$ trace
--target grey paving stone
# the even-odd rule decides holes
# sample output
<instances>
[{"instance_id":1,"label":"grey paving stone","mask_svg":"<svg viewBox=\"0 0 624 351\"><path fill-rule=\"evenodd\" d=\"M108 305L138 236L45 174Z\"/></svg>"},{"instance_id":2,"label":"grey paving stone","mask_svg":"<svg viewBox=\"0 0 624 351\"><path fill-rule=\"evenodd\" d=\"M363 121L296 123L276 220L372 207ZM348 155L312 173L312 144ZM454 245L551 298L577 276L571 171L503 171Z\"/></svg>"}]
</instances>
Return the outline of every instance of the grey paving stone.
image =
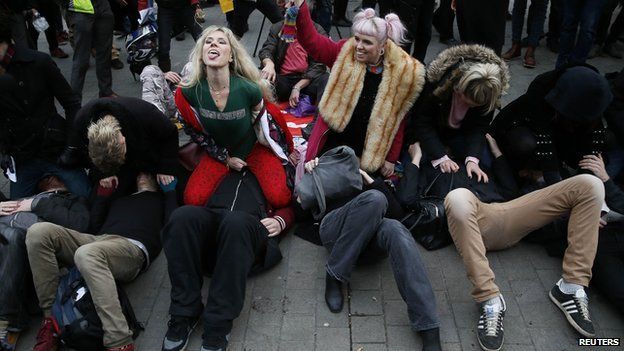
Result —
<instances>
[{"instance_id":1,"label":"grey paving stone","mask_svg":"<svg viewBox=\"0 0 624 351\"><path fill-rule=\"evenodd\" d=\"M458 328L475 328L479 317L479 313L478 306L473 302L453 302L451 303L456 324Z\"/></svg>"},{"instance_id":2,"label":"grey paving stone","mask_svg":"<svg viewBox=\"0 0 624 351\"><path fill-rule=\"evenodd\" d=\"M437 310L439 315L450 315L452 314L451 305L446 290L442 290L444 291L434 291L436 300L436 304Z\"/></svg>"},{"instance_id":3,"label":"grey paving stone","mask_svg":"<svg viewBox=\"0 0 624 351\"><path fill-rule=\"evenodd\" d=\"M567 322L562 312L551 302L541 302L524 305L521 311L523 317L526 323L527 327L532 328L538 327L551 328L555 325L557 325L567 329Z\"/></svg>"},{"instance_id":4,"label":"grey paving stone","mask_svg":"<svg viewBox=\"0 0 624 351\"><path fill-rule=\"evenodd\" d=\"M511 344L532 344L531 340L530 335L523 319L521 316L511 316L505 315L504 322L505 342Z\"/></svg>"},{"instance_id":5,"label":"grey paving stone","mask_svg":"<svg viewBox=\"0 0 624 351\"><path fill-rule=\"evenodd\" d=\"M387 349L386 344L382 344L378 343L377 344L371 343L354 343L352 349L354 351L386 351Z\"/></svg>"},{"instance_id":6,"label":"grey paving stone","mask_svg":"<svg viewBox=\"0 0 624 351\"><path fill-rule=\"evenodd\" d=\"M457 277L449 278L445 276L445 281L447 289L449 299L451 302L472 302L471 292L473 288L471 284L465 276L461 277Z\"/></svg>"},{"instance_id":7,"label":"grey paving stone","mask_svg":"<svg viewBox=\"0 0 624 351\"><path fill-rule=\"evenodd\" d=\"M353 316L364 315L383 315L382 302L382 296L381 291L377 290L351 290L350 307L350 311Z\"/></svg>"},{"instance_id":8,"label":"grey paving stone","mask_svg":"<svg viewBox=\"0 0 624 351\"><path fill-rule=\"evenodd\" d=\"M278 339L273 338L271 339L262 340L246 341L244 344L243 351L273 351L278 350L280 342Z\"/></svg>"},{"instance_id":9,"label":"grey paving stone","mask_svg":"<svg viewBox=\"0 0 624 351\"><path fill-rule=\"evenodd\" d=\"M313 290L288 290L285 292L284 301L283 311L288 314L307 314L314 315L316 308L316 290L312 289Z\"/></svg>"},{"instance_id":10,"label":"grey paving stone","mask_svg":"<svg viewBox=\"0 0 624 351\"><path fill-rule=\"evenodd\" d=\"M284 316L282 327L281 339L287 341L301 341L314 342L314 334L310 332L315 328L315 316L299 315L287 315Z\"/></svg>"},{"instance_id":11,"label":"grey paving stone","mask_svg":"<svg viewBox=\"0 0 624 351\"><path fill-rule=\"evenodd\" d=\"M371 265L367 265L363 267L358 267L353 273L349 284L351 289L356 290L381 290L381 273L380 268L381 264L389 264L385 260L378 264Z\"/></svg>"},{"instance_id":12,"label":"grey paving stone","mask_svg":"<svg viewBox=\"0 0 624 351\"><path fill-rule=\"evenodd\" d=\"M382 274L382 286L383 296L384 300L401 300L401 296L398 290L396 283L392 274Z\"/></svg>"},{"instance_id":13,"label":"grey paving stone","mask_svg":"<svg viewBox=\"0 0 624 351\"><path fill-rule=\"evenodd\" d=\"M512 280L511 283L512 288L515 298L518 303L523 306L536 303L543 303L549 301L548 296L548 290L545 290L539 280Z\"/></svg>"},{"instance_id":14,"label":"grey paving stone","mask_svg":"<svg viewBox=\"0 0 624 351\"><path fill-rule=\"evenodd\" d=\"M322 327L338 328L342 328L349 327L349 322L348 309L344 308L340 313L333 313L329 310L324 301L316 303L316 312L315 310L316 324L317 328Z\"/></svg>"},{"instance_id":15,"label":"grey paving stone","mask_svg":"<svg viewBox=\"0 0 624 351\"><path fill-rule=\"evenodd\" d=\"M336 351L349 350L351 346L350 343L350 332L349 328L317 328L316 335L316 350L321 351Z\"/></svg>"},{"instance_id":16,"label":"grey paving stone","mask_svg":"<svg viewBox=\"0 0 624 351\"><path fill-rule=\"evenodd\" d=\"M531 338L536 349L542 351L577 350L581 348L576 346L576 337L572 336L565 328L530 328L529 331Z\"/></svg>"},{"instance_id":17,"label":"grey paving stone","mask_svg":"<svg viewBox=\"0 0 624 351\"><path fill-rule=\"evenodd\" d=\"M441 267L428 267L427 270L427 274L431 284L433 288L433 290L437 291L441 291L445 290L446 286L445 287L444 276L443 271Z\"/></svg>"},{"instance_id":18,"label":"grey paving stone","mask_svg":"<svg viewBox=\"0 0 624 351\"><path fill-rule=\"evenodd\" d=\"M410 327L398 326L389 326L387 329L388 339L387 344L389 350L403 351L414 350L420 350L422 347L422 342L419 336Z\"/></svg>"},{"instance_id":19,"label":"grey paving stone","mask_svg":"<svg viewBox=\"0 0 624 351\"><path fill-rule=\"evenodd\" d=\"M310 351L314 351L315 349L314 342L305 341L280 341L279 348L280 351L290 351L295 350Z\"/></svg>"},{"instance_id":20,"label":"grey paving stone","mask_svg":"<svg viewBox=\"0 0 624 351\"><path fill-rule=\"evenodd\" d=\"M383 316L354 316L351 318L352 336L352 341L355 343L373 343L386 342L386 337Z\"/></svg>"},{"instance_id":21,"label":"grey paving stone","mask_svg":"<svg viewBox=\"0 0 624 351\"><path fill-rule=\"evenodd\" d=\"M384 308L385 322L387 326L409 326L410 324L407 312L407 307L405 302L397 300L384 301Z\"/></svg>"},{"instance_id":22,"label":"grey paving stone","mask_svg":"<svg viewBox=\"0 0 624 351\"><path fill-rule=\"evenodd\" d=\"M462 344L456 343L443 343L442 346L442 350L445 351L460 351L462 350L461 345Z\"/></svg>"},{"instance_id":23,"label":"grey paving stone","mask_svg":"<svg viewBox=\"0 0 624 351\"><path fill-rule=\"evenodd\" d=\"M458 331L462 348L463 351L480 351L481 349L478 342L475 330L477 328L459 328Z\"/></svg>"},{"instance_id":24,"label":"grey paving stone","mask_svg":"<svg viewBox=\"0 0 624 351\"><path fill-rule=\"evenodd\" d=\"M440 331L441 341L444 343L459 343L460 339L459 338L458 332L455 321L452 315L440 315Z\"/></svg>"}]
</instances>

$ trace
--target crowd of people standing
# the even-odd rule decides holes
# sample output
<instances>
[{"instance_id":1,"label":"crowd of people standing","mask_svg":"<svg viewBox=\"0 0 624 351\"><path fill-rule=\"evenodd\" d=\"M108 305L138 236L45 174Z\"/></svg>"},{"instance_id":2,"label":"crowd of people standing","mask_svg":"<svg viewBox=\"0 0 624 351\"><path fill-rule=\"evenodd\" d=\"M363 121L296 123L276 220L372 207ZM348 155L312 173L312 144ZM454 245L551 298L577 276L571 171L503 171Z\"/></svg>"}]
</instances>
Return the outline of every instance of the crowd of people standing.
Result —
<instances>
[{"instance_id":1,"label":"crowd of people standing","mask_svg":"<svg viewBox=\"0 0 624 351\"><path fill-rule=\"evenodd\" d=\"M118 284L134 281L164 251L171 287L169 319L161 350L184 351L199 320L203 327L201 351L226 351L234 321L242 313L248 275L262 273L281 262L280 239L290 232L329 251L325 267L325 303L334 314L344 308L344 290L356 265L388 258L412 328L422 341L424 351L441 350L439 307L419 251L415 225L405 226L408 215L434 216L441 229L437 238L454 244L463 263L479 313L475 323L477 340L482 350L500 350L504 342L506 303L485 253L510 248L526 237L545 245L549 254L562 257L562 273L547 295L573 329L585 338L596 336L586 289L591 285L599 290L624 314L624 194L624 72L602 72L586 62L589 57L602 54L622 58L617 48L623 29L621 13L611 22L618 0L530 1L515 1L510 15L507 0L428 0L364 1L351 21L346 13L347 1L263 0L234 0L226 14L227 26L208 25L222 20L206 18L202 7L215 4L197 0L156 0L158 48L139 64L142 98L118 96L112 89L113 33L138 30L138 11L154 6L150 1L122 0L24 1L2 0L0 12L0 165L10 182L10 195L0 200L0 278L4 283L0 289L0 351L14 351L19 335L29 324L32 301L37 301L43 319L33 351L56 351L62 326L53 312L62 268L77 267L87 285L103 330L102 347L108 351L135 351L133 333L116 293ZM536 76L522 95L504 106L501 99L515 83L507 63L523 54L523 67L536 68L535 52L543 36L558 58L552 69ZM257 8L273 23L256 62L239 40L248 30L248 17ZM315 106L314 121L306 138L293 138L283 108L295 108L305 100ZM172 62L170 40L188 31L195 42L186 62ZM84 102L81 95L92 55L95 59L99 98ZM74 53L69 81L51 58L68 58L59 45L70 40ZM49 20L45 33L51 55L36 50L41 15ZM447 48L425 63L433 28ZM336 41L327 35L333 26L351 27L352 36ZM511 48L503 54L507 16L512 19ZM211 275L207 300L202 302L204 275ZM179 133L186 133L191 141L180 148ZM460 40L452 33L455 16ZM522 39L526 16L528 36ZM549 11L548 33L543 29Z\"/></svg>"}]
</instances>

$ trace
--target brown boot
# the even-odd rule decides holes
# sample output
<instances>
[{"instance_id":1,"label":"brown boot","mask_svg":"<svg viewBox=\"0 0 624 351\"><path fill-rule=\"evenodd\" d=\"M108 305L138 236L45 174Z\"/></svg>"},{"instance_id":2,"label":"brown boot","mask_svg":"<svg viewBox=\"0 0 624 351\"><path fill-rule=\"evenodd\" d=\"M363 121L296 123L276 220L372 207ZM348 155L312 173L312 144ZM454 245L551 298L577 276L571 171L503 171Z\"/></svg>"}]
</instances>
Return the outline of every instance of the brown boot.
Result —
<instances>
[{"instance_id":1,"label":"brown boot","mask_svg":"<svg viewBox=\"0 0 624 351\"><path fill-rule=\"evenodd\" d=\"M507 61L508 61L521 56L521 44L519 43L513 43L511 48L506 52L502 55L502 58Z\"/></svg>"},{"instance_id":2,"label":"brown boot","mask_svg":"<svg viewBox=\"0 0 624 351\"><path fill-rule=\"evenodd\" d=\"M526 50L523 62L524 67L531 68L535 68L536 66L535 51L535 47L529 46Z\"/></svg>"}]
</instances>

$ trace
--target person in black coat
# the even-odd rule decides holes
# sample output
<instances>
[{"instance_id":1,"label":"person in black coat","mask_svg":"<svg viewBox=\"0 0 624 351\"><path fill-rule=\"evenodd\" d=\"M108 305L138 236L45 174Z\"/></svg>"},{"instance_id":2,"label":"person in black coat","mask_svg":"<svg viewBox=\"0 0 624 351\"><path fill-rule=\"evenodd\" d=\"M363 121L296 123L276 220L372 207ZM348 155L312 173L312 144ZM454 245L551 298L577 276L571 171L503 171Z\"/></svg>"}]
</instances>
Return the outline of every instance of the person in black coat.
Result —
<instances>
[{"instance_id":1,"label":"person in black coat","mask_svg":"<svg viewBox=\"0 0 624 351\"><path fill-rule=\"evenodd\" d=\"M159 183L168 184L173 180L177 165L178 133L176 128L167 117L152 104L137 98L120 97L116 98L102 98L94 100L84 106L76 115L73 134L68 147L62 156L62 161L66 164L86 163L86 152L97 171L95 177L100 180L100 184L105 187L111 187L114 179L120 187L132 186L139 172L155 174Z\"/></svg>"},{"instance_id":2,"label":"person in black coat","mask_svg":"<svg viewBox=\"0 0 624 351\"><path fill-rule=\"evenodd\" d=\"M583 155L600 153L604 149L606 131L601 117L613 98L607 81L596 69L588 65L580 65L566 67L541 74L529 85L526 93L507 105L497 116L492 125L493 136L498 140L505 154L509 155L515 169L536 169L541 170L547 183L552 184L562 179L561 172L562 162L574 169Z\"/></svg>"},{"instance_id":3,"label":"person in black coat","mask_svg":"<svg viewBox=\"0 0 624 351\"><path fill-rule=\"evenodd\" d=\"M451 7L456 9L457 23L461 41L470 44L479 44L484 45L492 49L497 55L501 55L505 37L505 29L506 17L509 1L507 0L453 0Z\"/></svg>"},{"instance_id":4,"label":"person in black coat","mask_svg":"<svg viewBox=\"0 0 624 351\"><path fill-rule=\"evenodd\" d=\"M508 88L509 74L506 64L491 49L478 45L461 45L444 50L434 61L429 64L427 71L427 84L417 103L417 113L412 125L414 129L412 133L421 144L425 157L435 169L439 167L443 173L457 172L460 168L454 159L466 165L468 177L475 173L480 181L484 174L479 165L485 150L485 135L501 96Z\"/></svg>"},{"instance_id":5,"label":"person in black coat","mask_svg":"<svg viewBox=\"0 0 624 351\"><path fill-rule=\"evenodd\" d=\"M35 223L45 221L56 223L77 230L86 230L89 224L89 211L86 199L68 191L65 185L55 176L47 176L39 182L39 187L42 192L34 196L16 201L6 201L0 202L0 279L2 283L0 287L0 350L13 350L9 346L15 342L20 331L27 326L29 317L26 308L29 299L35 297L28 293L32 291L32 281L29 277L30 271L25 244L26 230ZM10 336L6 333L8 327L11 331Z\"/></svg>"},{"instance_id":6,"label":"person in black coat","mask_svg":"<svg viewBox=\"0 0 624 351\"><path fill-rule=\"evenodd\" d=\"M80 100L71 88L54 62L49 55L15 45L12 40L6 11L0 10L0 152L3 156L3 169L11 167L16 174L16 181L11 182L11 198L15 199L32 195L36 193L38 181L46 174L56 174L67 186L71 192L86 197L90 188L85 172L79 169L64 169L55 164L67 142L68 132L71 128L75 114L80 108ZM55 105L55 98L65 110L65 118L58 114Z\"/></svg>"}]
</instances>

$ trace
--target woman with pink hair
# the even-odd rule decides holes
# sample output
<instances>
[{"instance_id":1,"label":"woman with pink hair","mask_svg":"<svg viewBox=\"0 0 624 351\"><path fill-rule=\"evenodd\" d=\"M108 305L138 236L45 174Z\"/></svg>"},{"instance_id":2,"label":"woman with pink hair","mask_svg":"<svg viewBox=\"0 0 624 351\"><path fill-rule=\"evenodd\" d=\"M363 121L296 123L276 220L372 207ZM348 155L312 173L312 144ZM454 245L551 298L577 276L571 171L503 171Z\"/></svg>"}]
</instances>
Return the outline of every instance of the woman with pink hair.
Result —
<instances>
[{"instance_id":1,"label":"woman with pink hair","mask_svg":"<svg viewBox=\"0 0 624 351\"><path fill-rule=\"evenodd\" d=\"M405 29L396 14L389 14L382 18L376 17L373 9L362 10L354 18L353 37L336 42L319 34L315 29L307 5L301 0L296 0L287 15L296 26L283 28L282 33L295 34L300 43L314 60L331 67L330 76L319 105L320 113L308 142L306 170L310 172L318 163L317 154L338 146L349 146L360 159L360 168L369 173L389 177L393 173L403 140L404 118L418 97L425 82L425 69L421 63L407 54L399 45L404 39ZM330 311L337 313L343 309L342 285L348 283L355 265L363 260L370 262L389 256L397 287L406 303L411 326L422 338L423 350L430 351L440 350L439 324L434 294L415 242L409 231L398 220L387 218L388 201L380 191L370 187L355 196L327 202L327 212L317 225L310 225L310 231L300 226L299 230L307 231L310 241L322 243L330 252L326 265L325 300Z\"/></svg>"}]
</instances>

